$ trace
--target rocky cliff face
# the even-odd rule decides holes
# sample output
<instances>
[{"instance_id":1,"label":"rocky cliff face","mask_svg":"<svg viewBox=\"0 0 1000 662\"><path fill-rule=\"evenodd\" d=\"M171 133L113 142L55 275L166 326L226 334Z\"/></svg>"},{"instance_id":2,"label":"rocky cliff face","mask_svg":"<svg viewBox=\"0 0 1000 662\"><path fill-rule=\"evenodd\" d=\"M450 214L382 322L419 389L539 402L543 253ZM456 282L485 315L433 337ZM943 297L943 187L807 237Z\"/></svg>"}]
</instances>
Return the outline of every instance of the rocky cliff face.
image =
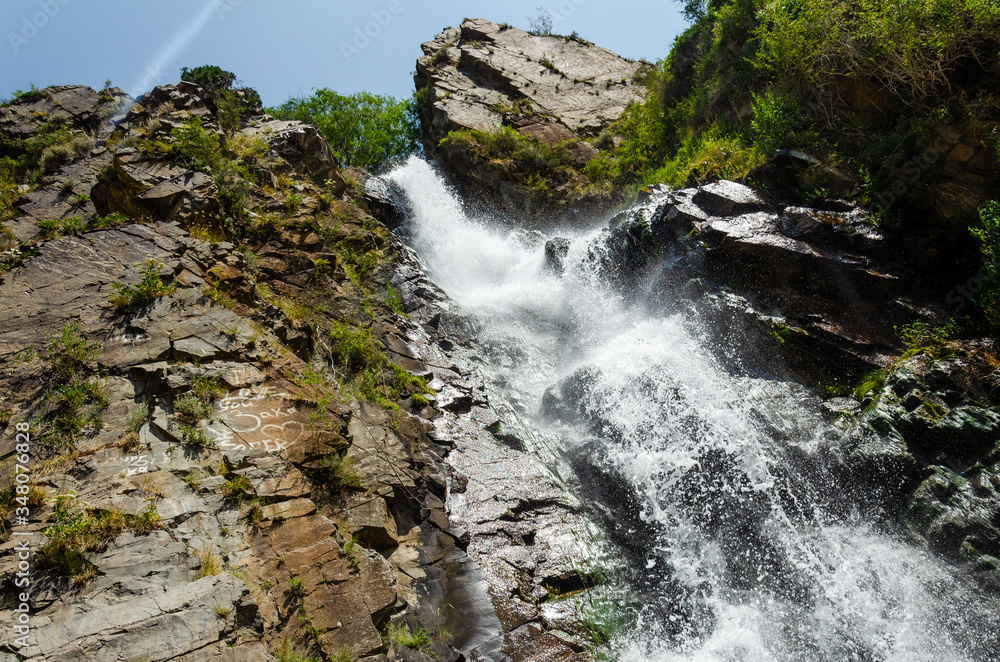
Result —
<instances>
[{"instance_id":1,"label":"rocky cliff face","mask_svg":"<svg viewBox=\"0 0 1000 662\"><path fill-rule=\"evenodd\" d=\"M827 416L838 421L847 433L824 450L825 462L855 488L855 504L872 507L891 522L902 522L944 554L974 562L989 582L999 583L1000 501L997 435L1000 431L998 354L994 339L913 338L908 348L902 347L896 330L916 319L933 326L948 320L940 285L948 276L911 261L898 240L885 237L869 222L867 210L837 204L817 209L784 204L735 182L722 181L693 189L655 191L645 206L615 216L591 259L604 276L630 297L636 289L662 293L652 299L667 310L685 310L703 321L719 352L738 371L759 368L806 383L825 392ZM551 392L548 406L558 413L572 404L577 376ZM550 241L554 254L559 240Z\"/></svg>"},{"instance_id":2,"label":"rocky cliff face","mask_svg":"<svg viewBox=\"0 0 1000 662\"><path fill-rule=\"evenodd\" d=\"M479 481L468 502L485 504L474 531L452 528L445 502L469 482L442 460L455 445L490 436L481 426L457 419L488 402L462 358L445 354L461 336L460 323L441 326L442 297L420 274L398 242L370 215L355 172L343 174L314 127L250 114L233 133L222 133L209 95L195 85L159 86L133 104L117 91L98 93L85 87L55 88L0 110L5 150L24 164L37 136L57 133L60 152L27 182L6 214L9 244L0 258L0 449L2 457L2 581L7 602L24 589L31 595L31 646L21 647L7 626L1 658L41 660L291 660L296 653L323 659L463 659L463 655L573 658L584 646L544 634L536 608L542 583L576 576L571 561L552 544L548 563L510 578L515 592L529 601L519 615L498 619L496 609L514 599L492 583L488 598L481 571L463 551L471 546L480 558L514 545L493 523L534 536L533 507L495 498L511 487ZM29 427L30 497L16 501L17 427ZM30 585L15 591L19 563L14 549L30 540ZM200 169L197 158L217 160Z\"/></svg>"},{"instance_id":3,"label":"rocky cliff face","mask_svg":"<svg viewBox=\"0 0 1000 662\"><path fill-rule=\"evenodd\" d=\"M591 185L583 171L588 162L612 144L614 137L603 132L619 118L628 104L641 98L644 90L636 81L649 64L629 61L576 37L536 36L518 29L481 19L469 19L458 28L450 28L422 46L425 55L418 60L415 81L422 104L421 113L426 151L444 161L458 180L473 197L500 204L505 212L530 217L543 208L550 217L584 213L595 216L607 209L615 194L609 189ZM553 205L572 208L553 212ZM494 137L503 136L499 145Z\"/></svg>"}]
</instances>

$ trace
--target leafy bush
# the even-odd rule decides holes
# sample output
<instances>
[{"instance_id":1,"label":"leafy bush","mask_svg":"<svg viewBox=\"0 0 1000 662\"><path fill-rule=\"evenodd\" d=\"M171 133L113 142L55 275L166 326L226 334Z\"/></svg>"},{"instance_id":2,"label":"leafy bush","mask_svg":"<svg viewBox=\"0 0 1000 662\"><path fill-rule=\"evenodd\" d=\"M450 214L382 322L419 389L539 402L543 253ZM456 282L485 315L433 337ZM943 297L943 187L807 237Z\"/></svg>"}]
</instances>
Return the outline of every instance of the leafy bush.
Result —
<instances>
[{"instance_id":1,"label":"leafy bush","mask_svg":"<svg viewBox=\"0 0 1000 662\"><path fill-rule=\"evenodd\" d=\"M94 139L85 134L71 132L66 126L49 123L41 127L37 133L22 139L6 139L0 142L0 148L9 155L0 170L6 170L12 174L15 181L28 182L36 182L43 176L53 171L57 165L87 155L95 146Z\"/></svg>"},{"instance_id":2,"label":"leafy bush","mask_svg":"<svg viewBox=\"0 0 1000 662\"><path fill-rule=\"evenodd\" d=\"M212 406L193 394L185 394L174 399L173 406L175 413L192 422L197 422L209 418L212 413Z\"/></svg>"},{"instance_id":3,"label":"leafy bush","mask_svg":"<svg viewBox=\"0 0 1000 662\"><path fill-rule=\"evenodd\" d=\"M648 88L645 101L631 105L613 129L623 137L612 155L602 155L588 166L586 173L592 180L617 183L666 181L675 185L719 177L746 177L760 160L779 146L802 150L841 170L868 173L869 190L885 190L910 160L935 139L934 129L944 123L988 133L999 119L987 69L1000 48L1000 5L990 0L905 0L896 4L878 0L721 1L684 0L684 14L695 23L677 39L669 56L642 76ZM877 100L882 116L855 112L850 102L855 89L887 95ZM956 82L968 93L958 94Z\"/></svg>"},{"instance_id":4,"label":"leafy bush","mask_svg":"<svg viewBox=\"0 0 1000 662\"><path fill-rule=\"evenodd\" d=\"M363 92L345 96L325 88L317 90L310 96L290 99L280 106L268 109L269 113L280 119L299 120L315 125L323 134L341 163L373 170L392 160L404 157L418 149L420 134L416 99L405 100Z\"/></svg>"},{"instance_id":5,"label":"leafy bush","mask_svg":"<svg viewBox=\"0 0 1000 662\"><path fill-rule=\"evenodd\" d=\"M204 65L190 69L186 67L181 69L180 76L181 80L193 83L211 92L217 92L231 89L236 80L236 75L217 66L213 65Z\"/></svg>"},{"instance_id":6,"label":"leafy bush","mask_svg":"<svg viewBox=\"0 0 1000 662\"><path fill-rule=\"evenodd\" d=\"M109 401L100 382L93 379L77 379L54 389L47 394L47 399L54 404L54 411L47 415L46 421L52 425L55 433L67 442L72 442L85 428L100 428L104 422L100 412L109 406Z\"/></svg>"},{"instance_id":7,"label":"leafy bush","mask_svg":"<svg viewBox=\"0 0 1000 662\"><path fill-rule=\"evenodd\" d=\"M957 325L953 320L942 326L935 326L919 321L895 329L897 336L903 344L905 349L899 360L904 360L913 356L926 355L936 359L944 358L947 352L945 345L957 331Z\"/></svg>"},{"instance_id":8,"label":"leafy bush","mask_svg":"<svg viewBox=\"0 0 1000 662\"><path fill-rule=\"evenodd\" d=\"M312 475L334 494L339 493L345 490L363 490L365 486L361 475L356 468L356 461L348 456L335 453L326 456L322 459L318 467L312 470Z\"/></svg>"},{"instance_id":9,"label":"leafy bush","mask_svg":"<svg viewBox=\"0 0 1000 662\"><path fill-rule=\"evenodd\" d=\"M148 303L158 298L171 294L176 288L175 284L165 285L159 275L159 271L162 264L155 260L149 259L141 271L141 282L135 286L124 286L119 283L112 283L113 290L109 298L110 303L118 308L127 308Z\"/></svg>"},{"instance_id":10,"label":"leafy bush","mask_svg":"<svg viewBox=\"0 0 1000 662\"><path fill-rule=\"evenodd\" d=\"M980 249L984 264L984 285L976 301L991 331L995 334L1000 328L1000 201L991 201L986 203L980 211L981 228L970 228L970 231L980 244Z\"/></svg>"},{"instance_id":11,"label":"leafy bush","mask_svg":"<svg viewBox=\"0 0 1000 662\"><path fill-rule=\"evenodd\" d=\"M810 0L798 3L768 2L762 6L754 35L760 42L756 63L760 67L796 81L804 88L826 89L838 74L876 82L906 99L923 99L950 85L950 74L962 61L983 60L995 55L1000 21L1000 5L988 0L899 0L891 3L880 0Z\"/></svg>"},{"instance_id":12,"label":"leafy bush","mask_svg":"<svg viewBox=\"0 0 1000 662\"><path fill-rule=\"evenodd\" d=\"M530 34L545 36L553 34L553 18L551 13L543 7L538 7L538 12L534 18L528 18L530 27Z\"/></svg>"},{"instance_id":13,"label":"leafy bush","mask_svg":"<svg viewBox=\"0 0 1000 662\"><path fill-rule=\"evenodd\" d=\"M21 89L16 90L12 95L10 99L3 102L0 107L5 107L16 103L36 101L46 97L47 93L46 90L37 88L34 84L30 84L30 88L26 91Z\"/></svg>"},{"instance_id":14,"label":"leafy bush","mask_svg":"<svg viewBox=\"0 0 1000 662\"><path fill-rule=\"evenodd\" d=\"M144 141L142 148L149 153L173 156L185 167L212 175L218 190L218 199L225 213L240 224L246 222L246 209L254 178L246 164L239 160L229 159L222 148L222 139L218 134L205 128L200 118L194 118L171 130L171 141L153 140ZM240 147L246 160L252 161L259 157L256 152L244 150L242 141L234 140L234 146Z\"/></svg>"},{"instance_id":15,"label":"leafy bush","mask_svg":"<svg viewBox=\"0 0 1000 662\"><path fill-rule=\"evenodd\" d=\"M362 328L354 328L344 323L334 323L328 334L333 342L334 358L338 364L352 371L362 370L370 366L381 366L387 364L387 358L378 342L372 337L370 329Z\"/></svg>"},{"instance_id":16,"label":"leafy bush","mask_svg":"<svg viewBox=\"0 0 1000 662\"><path fill-rule=\"evenodd\" d=\"M198 397L205 401L210 402L225 397L228 393L228 388L222 377L209 377L201 375L194 375L191 380L192 392Z\"/></svg>"}]
</instances>

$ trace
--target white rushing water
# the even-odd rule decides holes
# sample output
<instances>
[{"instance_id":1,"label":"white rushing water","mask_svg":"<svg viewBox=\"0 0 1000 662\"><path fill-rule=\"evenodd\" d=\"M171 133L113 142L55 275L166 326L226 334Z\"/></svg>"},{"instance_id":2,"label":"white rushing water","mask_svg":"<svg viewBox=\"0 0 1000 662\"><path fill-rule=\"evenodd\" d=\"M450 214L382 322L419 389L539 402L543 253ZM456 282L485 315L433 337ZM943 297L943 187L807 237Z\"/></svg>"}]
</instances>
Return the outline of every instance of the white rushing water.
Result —
<instances>
[{"instance_id":1,"label":"white rushing water","mask_svg":"<svg viewBox=\"0 0 1000 662\"><path fill-rule=\"evenodd\" d=\"M878 531L843 507L829 509L790 459L789 449L806 458L824 437L839 434L818 415L817 399L801 387L764 376L736 374L718 361L718 351L685 312L666 313L638 298L626 299L605 283L590 258L602 250L602 230L565 229L551 234L571 240L563 275L545 268L544 237L467 218L459 201L426 162L413 158L386 177L404 190L414 211L406 235L431 277L465 312L478 318L495 383L503 384L528 424L556 432L567 455L577 453L610 472L634 494L633 512L620 514L649 525L654 534L644 542L640 569L647 573L637 622L615 642L620 659L628 661L880 660L906 662L998 659L996 598L978 594L951 566L920 548ZM578 421L554 423L541 414L544 391L567 377L576 384Z\"/></svg>"}]
</instances>

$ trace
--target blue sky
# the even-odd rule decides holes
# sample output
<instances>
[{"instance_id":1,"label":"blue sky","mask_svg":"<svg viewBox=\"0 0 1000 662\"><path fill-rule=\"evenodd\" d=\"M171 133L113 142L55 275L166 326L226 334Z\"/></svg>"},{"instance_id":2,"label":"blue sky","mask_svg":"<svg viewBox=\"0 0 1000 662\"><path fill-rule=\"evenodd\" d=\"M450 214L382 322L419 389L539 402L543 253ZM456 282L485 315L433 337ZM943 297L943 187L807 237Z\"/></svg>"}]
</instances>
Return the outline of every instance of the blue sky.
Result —
<instances>
[{"instance_id":1,"label":"blue sky","mask_svg":"<svg viewBox=\"0 0 1000 662\"><path fill-rule=\"evenodd\" d=\"M627 0L529 0L525 1L391 0L280 0L0 0L0 98L31 85L86 84L99 89L107 78L128 92L145 91L157 84L177 82L180 68L213 63L236 73L243 82L258 89L266 105L276 105L291 96L324 86L346 93L363 90L405 97L412 92L412 75L422 42L429 40L447 26L456 26L466 17L481 17L527 29L540 5L553 13L557 34L576 32L582 37L625 56L654 60L666 56L675 37L686 27L675 2Z\"/></svg>"}]
</instances>

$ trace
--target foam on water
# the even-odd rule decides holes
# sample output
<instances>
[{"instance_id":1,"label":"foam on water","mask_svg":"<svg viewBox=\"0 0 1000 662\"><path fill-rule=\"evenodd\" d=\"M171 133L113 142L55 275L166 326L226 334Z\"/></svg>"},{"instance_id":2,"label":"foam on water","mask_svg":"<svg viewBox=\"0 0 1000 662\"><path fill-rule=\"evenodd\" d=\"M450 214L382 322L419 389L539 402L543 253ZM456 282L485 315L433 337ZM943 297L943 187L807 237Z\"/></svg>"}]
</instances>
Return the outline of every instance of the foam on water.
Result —
<instances>
[{"instance_id":1,"label":"foam on water","mask_svg":"<svg viewBox=\"0 0 1000 662\"><path fill-rule=\"evenodd\" d=\"M657 535L646 551L650 573L668 568L671 581L641 609L636 625L616 643L622 661L758 662L767 660L952 661L997 659L997 610L950 565L921 549L825 507L790 460L788 449L811 449L830 428L817 413L817 399L800 387L767 377L738 375L726 370L686 316L658 312L607 287L594 263L602 248L603 231L570 229L555 233L572 241L562 277L544 268L544 238L467 218L459 201L427 163L414 157L387 177L402 188L411 203L410 240L432 279L484 327L481 340L498 358L490 369L528 409L530 425L547 426L538 413L544 390L583 367L590 371L580 404L588 429L561 435L565 449L599 435L602 459L636 493L640 520L653 524Z\"/></svg>"}]
</instances>

